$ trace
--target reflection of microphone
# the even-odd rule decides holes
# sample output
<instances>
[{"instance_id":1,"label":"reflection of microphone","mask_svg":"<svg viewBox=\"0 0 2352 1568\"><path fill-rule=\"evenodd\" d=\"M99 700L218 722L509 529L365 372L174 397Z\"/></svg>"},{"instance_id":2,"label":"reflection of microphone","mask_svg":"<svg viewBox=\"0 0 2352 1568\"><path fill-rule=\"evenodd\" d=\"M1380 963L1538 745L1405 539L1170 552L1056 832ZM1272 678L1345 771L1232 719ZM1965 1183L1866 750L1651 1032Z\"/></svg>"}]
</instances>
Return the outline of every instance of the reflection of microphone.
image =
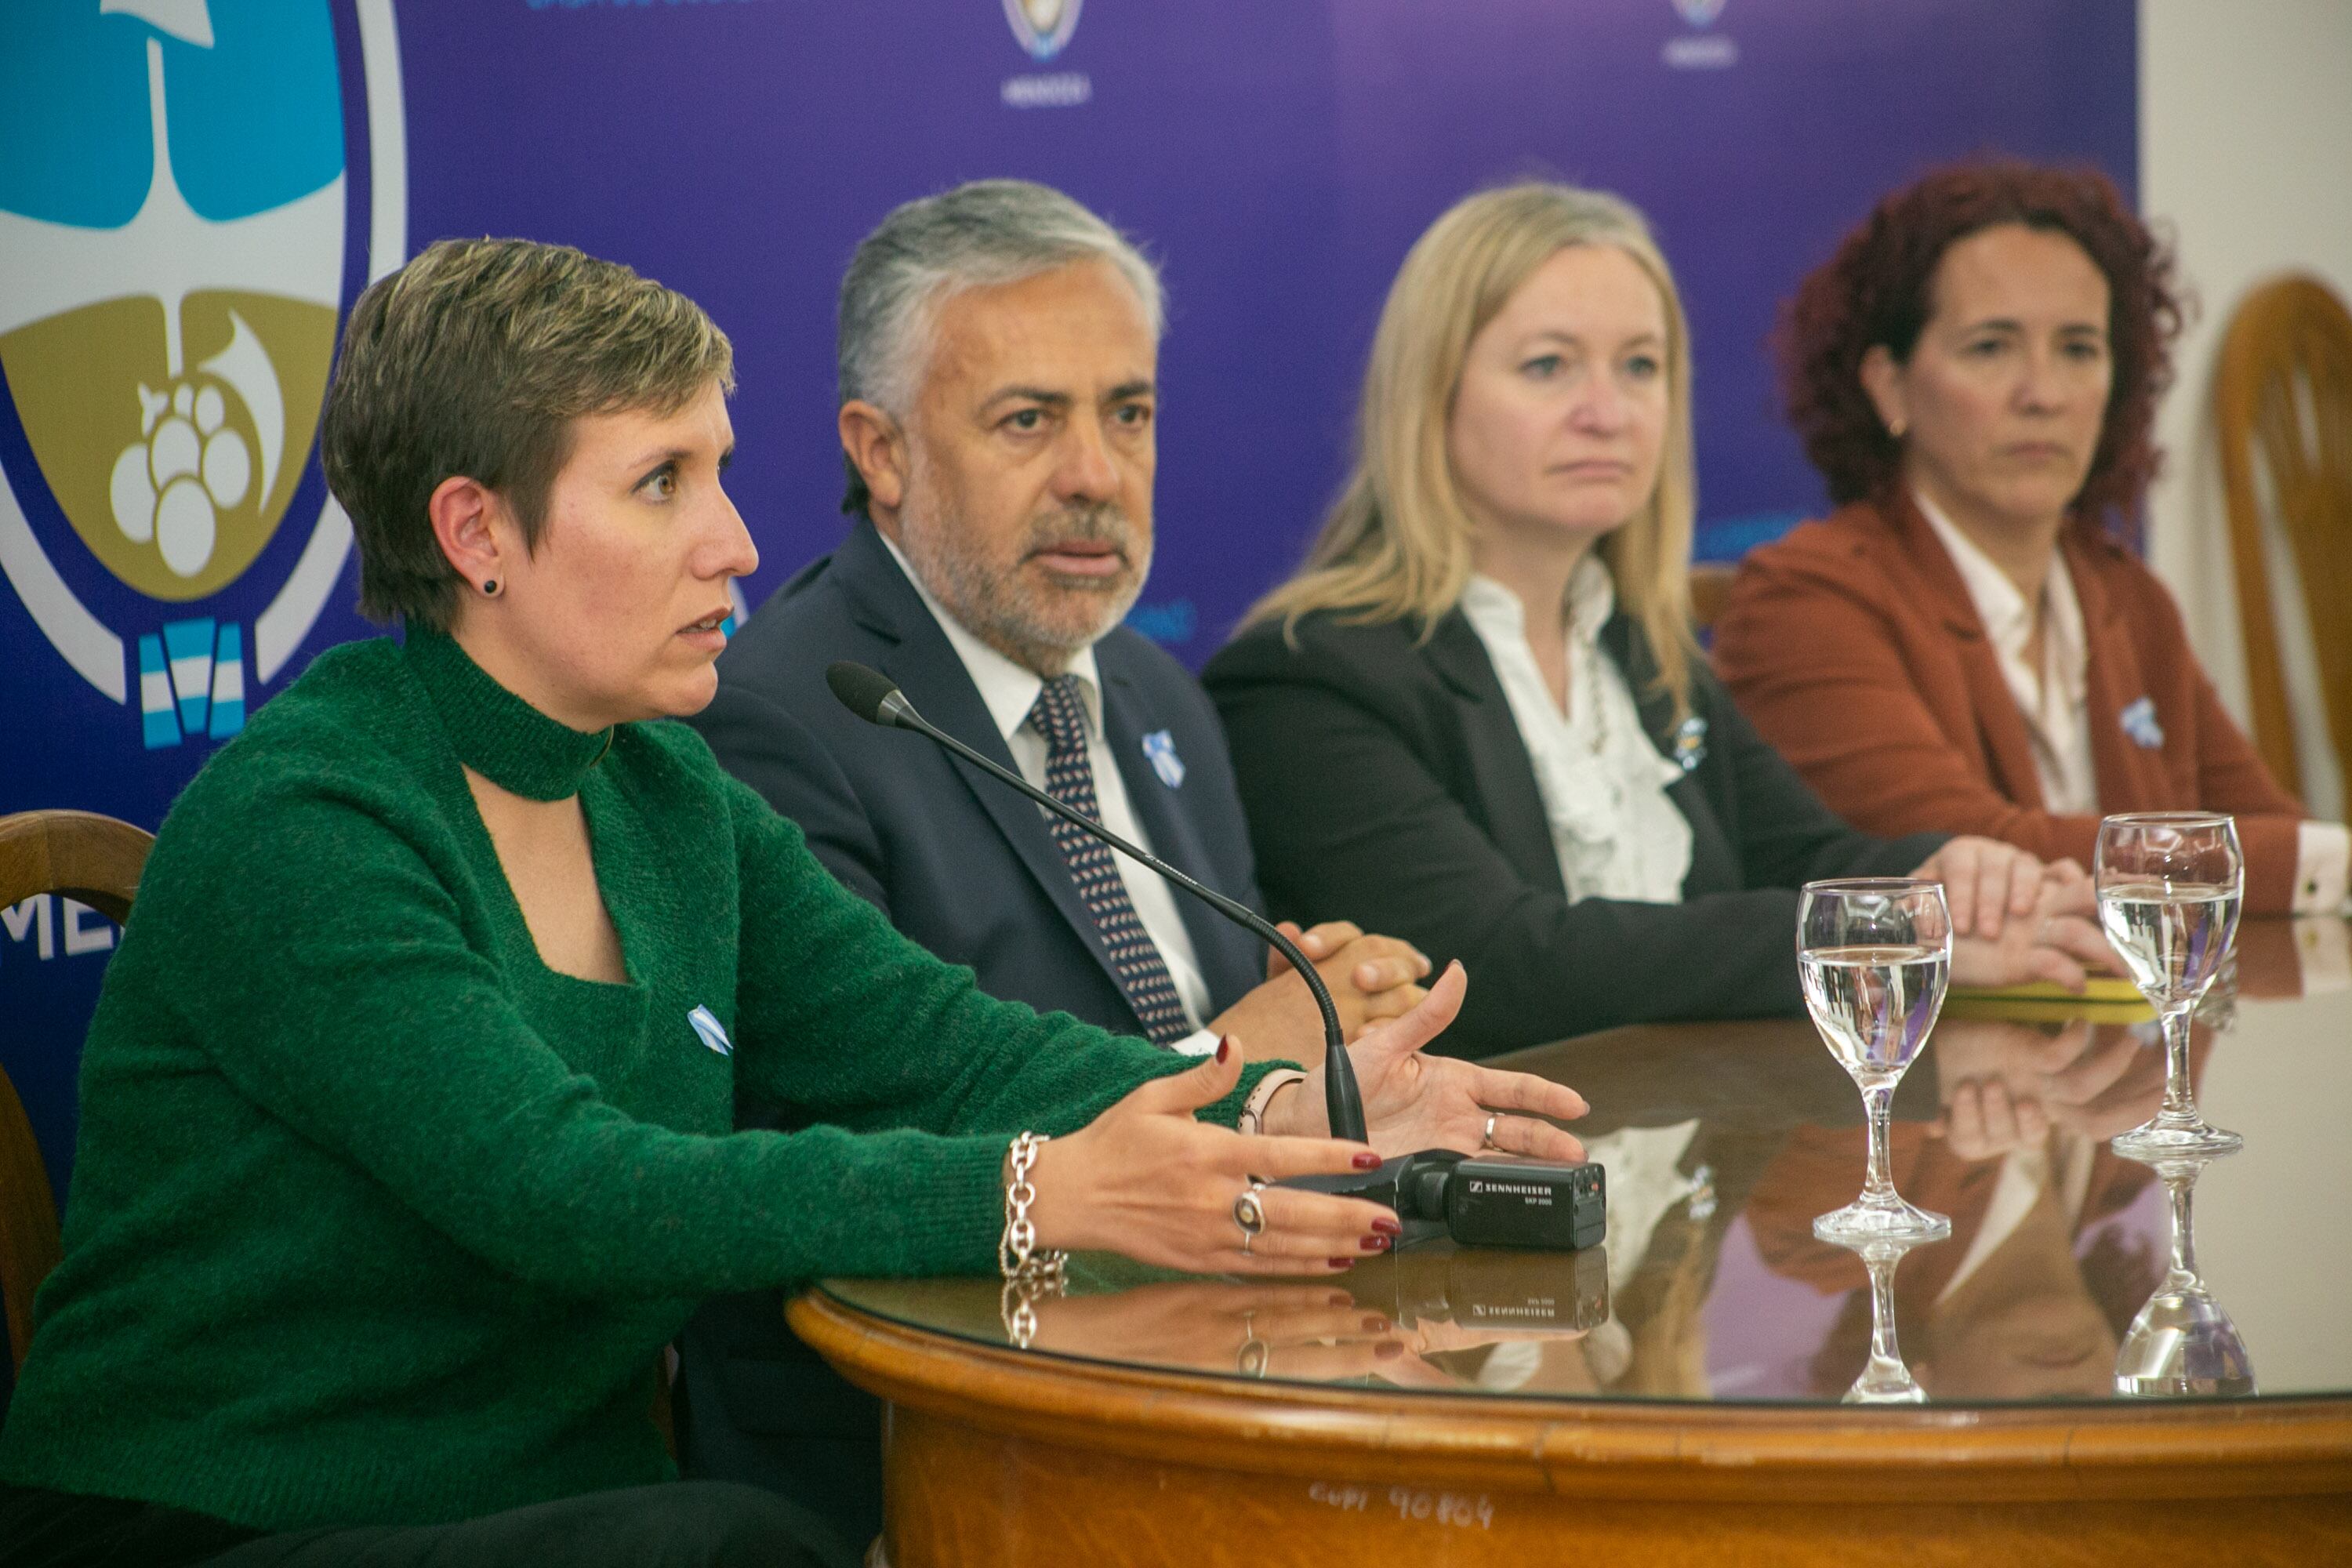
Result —
<instances>
[{"instance_id":1,"label":"reflection of microphone","mask_svg":"<svg viewBox=\"0 0 2352 1568\"><path fill-rule=\"evenodd\" d=\"M1606 1251L1599 1247L1585 1247L1567 1264L1548 1253L1486 1247L1427 1247L1397 1251L1385 1279L1390 1291L1381 1293L1382 1275L1366 1269L1349 1277L1349 1289L1369 1305L1379 1305L1398 1325L1410 1327L1420 1321L1452 1323L1466 1330L1505 1333L1582 1333L1606 1321L1611 1314Z\"/></svg>"},{"instance_id":2,"label":"reflection of microphone","mask_svg":"<svg viewBox=\"0 0 2352 1568\"><path fill-rule=\"evenodd\" d=\"M854 662L841 661L828 667L826 680L836 698L858 717L880 725L912 730L926 736L997 778L1247 928L1284 954L1314 996L1321 1015L1325 1037L1327 1116L1334 1137L1360 1142L1368 1142L1360 1095L1332 999L1316 969L1290 940L1254 910L1206 887L1106 828L923 719L897 685L881 673ZM1341 1178L1358 1185L1363 1178Z\"/></svg>"}]
</instances>

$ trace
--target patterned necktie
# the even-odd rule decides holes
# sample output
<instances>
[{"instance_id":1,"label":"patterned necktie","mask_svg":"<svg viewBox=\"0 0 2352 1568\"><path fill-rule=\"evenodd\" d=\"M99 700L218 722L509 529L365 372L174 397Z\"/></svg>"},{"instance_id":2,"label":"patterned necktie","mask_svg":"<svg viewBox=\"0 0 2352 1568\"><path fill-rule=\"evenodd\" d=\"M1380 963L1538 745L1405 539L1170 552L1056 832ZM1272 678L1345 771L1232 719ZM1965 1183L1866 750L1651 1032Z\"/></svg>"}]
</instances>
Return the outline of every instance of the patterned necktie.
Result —
<instances>
[{"instance_id":1,"label":"patterned necktie","mask_svg":"<svg viewBox=\"0 0 2352 1568\"><path fill-rule=\"evenodd\" d=\"M1056 816L1048 816L1049 832L1066 863L1078 893L1100 933L1118 982L1152 1042L1167 1047L1192 1031L1166 964L1136 912L1110 848L1073 824ZM1046 680L1027 721L1048 743L1045 789L1052 797L1095 821L1100 816L1089 756L1085 709L1076 677L1066 674Z\"/></svg>"}]
</instances>

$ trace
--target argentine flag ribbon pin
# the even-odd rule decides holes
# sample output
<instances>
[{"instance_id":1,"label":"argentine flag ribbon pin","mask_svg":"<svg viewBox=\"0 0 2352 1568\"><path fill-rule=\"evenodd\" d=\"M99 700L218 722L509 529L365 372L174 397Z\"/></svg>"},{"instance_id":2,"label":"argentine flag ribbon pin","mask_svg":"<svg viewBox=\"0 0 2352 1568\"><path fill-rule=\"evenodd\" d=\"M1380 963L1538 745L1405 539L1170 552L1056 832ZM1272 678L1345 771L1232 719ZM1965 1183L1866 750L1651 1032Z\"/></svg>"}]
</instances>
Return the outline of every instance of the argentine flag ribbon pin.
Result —
<instances>
[{"instance_id":1,"label":"argentine flag ribbon pin","mask_svg":"<svg viewBox=\"0 0 2352 1568\"><path fill-rule=\"evenodd\" d=\"M698 1005L688 1015L688 1021L695 1032L709 1048L722 1056L732 1057L732 1045L721 1023L707 1006Z\"/></svg>"},{"instance_id":2,"label":"argentine flag ribbon pin","mask_svg":"<svg viewBox=\"0 0 2352 1568\"><path fill-rule=\"evenodd\" d=\"M1163 729L1141 736L1141 749L1160 781L1171 790L1181 787L1186 773L1185 765L1179 755L1170 731Z\"/></svg>"}]
</instances>

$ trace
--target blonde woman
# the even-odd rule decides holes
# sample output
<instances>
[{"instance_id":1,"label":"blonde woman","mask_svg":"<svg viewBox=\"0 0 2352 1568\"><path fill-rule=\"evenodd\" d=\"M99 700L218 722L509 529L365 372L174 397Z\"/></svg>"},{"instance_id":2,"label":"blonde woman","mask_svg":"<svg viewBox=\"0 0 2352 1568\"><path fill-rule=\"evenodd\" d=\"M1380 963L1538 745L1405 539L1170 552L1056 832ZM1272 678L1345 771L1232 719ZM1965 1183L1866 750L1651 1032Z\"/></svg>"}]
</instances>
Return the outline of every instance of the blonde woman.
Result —
<instances>
[{"instance_id":1,"label":"blonde woman","mask_svg":"<svg viewBox=\"0 0 2352 1568\"><path fill-rule=\"evenodd\" d=\"M1822 876L1920 874L1946 879L1958 931L1958 974L1983 984L2046 977L2074 986L2100 948L2080 873L1980 839L1869 837L1834 816L1745 723L1700 659L1689 628L1686 570L1694 509L1688 334L1670 272L1640 213L1611 195L1527 183L1471 196L1439 219L1412 247L1383 308L1365 379L1356 468L1298 574L1262 600L1205 675L1228 732L1266 897L1277 910L1327 909L1467 965L1477 982L1441 1048L1477 1056L1635 1020L1788 1014L1801 1008L1792 939L1797 884Z\"/></svg>"}]
</instances>

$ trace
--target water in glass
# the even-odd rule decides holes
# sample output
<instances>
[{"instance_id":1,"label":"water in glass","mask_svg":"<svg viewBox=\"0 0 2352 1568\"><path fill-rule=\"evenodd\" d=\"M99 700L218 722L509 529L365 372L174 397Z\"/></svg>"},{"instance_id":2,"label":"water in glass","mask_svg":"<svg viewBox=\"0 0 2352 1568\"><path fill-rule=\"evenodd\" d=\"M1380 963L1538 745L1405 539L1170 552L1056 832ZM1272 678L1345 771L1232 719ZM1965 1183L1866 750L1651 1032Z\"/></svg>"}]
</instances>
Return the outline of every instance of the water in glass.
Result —
<instances>
[{"instance_id":1,"label":"water in glass","mask_svg":"<svg viewBox=\"0 0 2352 1568\"><path fill-rule=\"evenodd\" d=\"M2115 1139L2117 1152L2144 1161L2228 1152L2242 1143L2238 1134L2210 1125L2196 1110L2189 1069L2190 1018L2200 998L2225 966L2234 942L2243 886L2242 855L2232 818L2219 814L2153 813L2111 816L2102 820L2095 858L2095 881L2104 930L2160 1019L2168 1058L2164 1104L2152 1121Z\"/></svg>"},{"instance_id":2,"label":"water in glass","mask_svg":"<svg viewBox=\"0 0 2352 1568\"><path fill-rule=\"evenodd\" d=\"M1949 1235L1949 1219L1904 1202L1891 1182L1890 1114L1893 1091L1935 1026L1948 984L1950 949L1949 915L1939 883L1906 879L1858 879L1809 883L1801 893L1797 942L1801 981L1810 1015L1830 1049L1862 1090L1869 1126L1864 1191L1854 1203L1814 1220L1813 1232L1823 1240L1855 1247L1876 1241L1923 1242Z\"/></svg>"}]
</instances>

